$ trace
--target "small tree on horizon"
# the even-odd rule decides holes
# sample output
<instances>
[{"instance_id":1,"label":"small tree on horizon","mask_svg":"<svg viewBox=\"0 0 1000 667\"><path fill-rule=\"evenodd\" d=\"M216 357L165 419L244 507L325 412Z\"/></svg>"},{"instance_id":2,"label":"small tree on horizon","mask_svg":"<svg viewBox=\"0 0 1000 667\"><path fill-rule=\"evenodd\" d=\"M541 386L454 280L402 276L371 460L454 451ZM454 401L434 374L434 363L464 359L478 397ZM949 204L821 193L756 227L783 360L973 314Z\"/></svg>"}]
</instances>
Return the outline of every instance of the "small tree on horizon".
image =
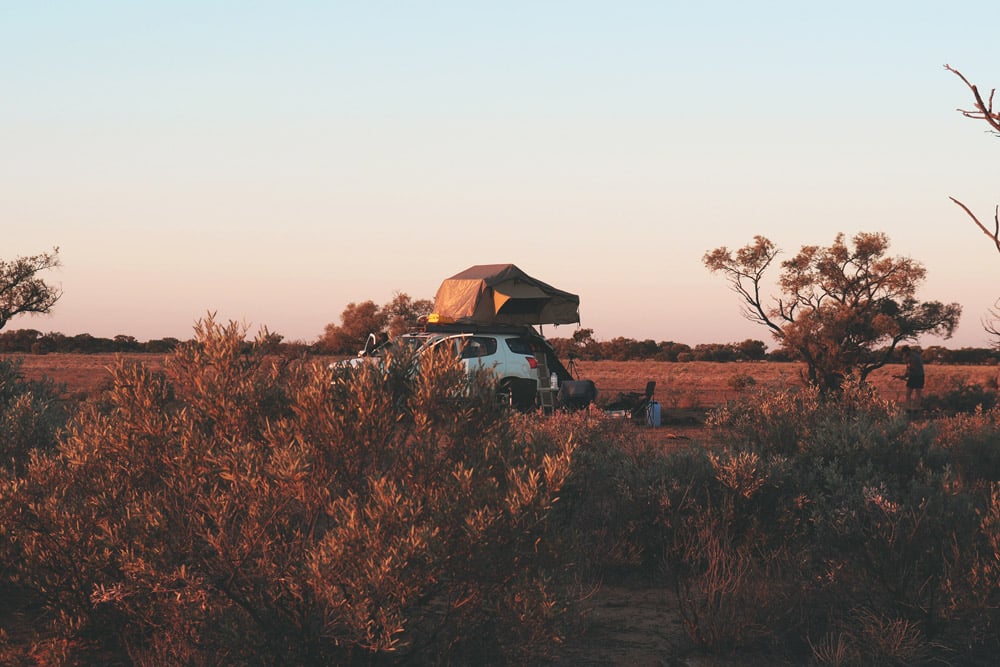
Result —
<instances>
[{"instance_id":1,"label":"small tree on horizon","mask_svg":"<svg viewBox=\"0 0 1000 667\"><path fill-rule=\"evenodd\" d=\"M58 246L50 253L42 253L34 256L18 257L11 261L0 260L0 330L4 327L10 319L20 314L29 313L47 314L62 295L61 289L48 284L37 275L42 271L58 267L60 263L58 257Z\"/></svg>"},{"instance_id":2,"label":"small tree on horizon","mask_svg":"<svg viewBox=\"0 0 1000 667\"><path fill-rule=\"evenodd\" d=\"M390 337L395 337L415 328L421 318L430 315L433 309L433 301L425 299L414 299L404 292L396 292L392 301L381 308Z\"/></svg>"},{"instance_id":3,"label":"small tree on horizon","mask_svg":"<svg viewBox=\"0 0 1000 667\"><path fill-rule=\"evenodd\" d=\"M368 334L382 330L385 325L385 318L377 304L370 299L361 303L350 302L344 309L340 317L341 321L340 325L332 323L326 325L324 332L319 339L318 345L323 351L334 354L345 354L357 351L363 344Z\"/></svg>"},{"instance_id":4,"label":"small tree on horizon","mask_svg":"<svg viewBox=\"0 0 1000 667\"><path fill-rule=\"evenodd\" d=\"M318 347L330 354L347 354L355 352L363 346L369 334L385 332L392 338L416 327L420 319L432 311L433 303L425 299L414 299L404 292L396 292L392 300L381 307L370 299L360 303L350 302L341 313L339 325L333 323L327 324L318 341Z\"/></svg>"},{"instance_id":5,"label":"small tree on horizon","mask_svg":"<svg viewBox=\"0 0 1000 667\"><path fill-rule=\"evenodd\" d=\"M847 375L856 373L862 384L871 372L889 362L898 343L926 334L950 337L958 323L962 308L957 303L917 302L916 289L927 274L922 264L906 257L887 257L889 241L884 233L858 233L849 247L841 232L830 247L803 246L797 255L782 262L778 285L782 295L766 301L763 278L781 251L767 238L757 235L754 242L732 252L724 246L706 253L702 259L709 271L723 273L743 302L743 316L768 328L783 348L793 350L807 363L807 381L825 390L837 390Z\"/></svg>"}]
</instances>

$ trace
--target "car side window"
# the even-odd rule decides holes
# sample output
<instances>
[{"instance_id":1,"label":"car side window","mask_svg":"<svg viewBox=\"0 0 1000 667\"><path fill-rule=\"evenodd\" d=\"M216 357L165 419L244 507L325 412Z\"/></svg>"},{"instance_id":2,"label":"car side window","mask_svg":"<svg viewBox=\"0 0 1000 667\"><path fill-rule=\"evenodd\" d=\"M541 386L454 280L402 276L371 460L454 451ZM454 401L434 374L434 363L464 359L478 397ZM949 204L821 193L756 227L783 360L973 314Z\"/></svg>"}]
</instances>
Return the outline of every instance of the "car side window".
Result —
<instances>
[{"instance_id":1,"label":"car side window","mask_svg":"<svg viewBox=\"0 0 1000 667\"><path fill-rule=\"evenodd\" d=\"M490 356L496 353L497 347L497 343L496 338L480 336L474 336L466 339L462 347L461 358L466 359Z\"/></svg>"},{"instance_id":2,"label":"car side window","mask_svg":"<svg viewBox=\"0 0 1000 667\"><path fill-rule=\"evenodd\" d=\"M530 344L525 338L522 338L510 338L506 339L506 343L509 349L516 354L531 355L533 354Z\"/></svg>"},{"instance_id":3,"label":"car side window","mask_svg":"<svg viewBox=\"0 0 1000 667\"><path fill-rule=\"evenodd\" d=\"M455 354L456 350L454 341L450 339L445 339L433 342L429 349L430 353L437 359L446 359Z\"/></svg>"}]
</instances>

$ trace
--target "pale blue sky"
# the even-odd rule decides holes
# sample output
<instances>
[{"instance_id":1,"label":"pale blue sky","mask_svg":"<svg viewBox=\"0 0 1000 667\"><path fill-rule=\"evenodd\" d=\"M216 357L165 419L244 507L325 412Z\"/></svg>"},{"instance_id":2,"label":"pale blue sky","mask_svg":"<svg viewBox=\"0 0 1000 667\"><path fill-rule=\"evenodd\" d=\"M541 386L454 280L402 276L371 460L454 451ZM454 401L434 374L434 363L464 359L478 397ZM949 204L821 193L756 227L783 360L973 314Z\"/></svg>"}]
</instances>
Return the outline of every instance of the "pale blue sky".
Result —
<instances>
[{"instance_id":1,"label":"pale blue sky","mask_svg":"<svg viewBox=\"0 0 1000 667\"><path fill-rule=\"evenodd\" d=\"M1000 6L989 2L705 2L434 2L0 2L0 218L4 229L3 259L60 247L63 268L46 276L65 290L52 315L14 319L7 327L137 338L190 337L194 321L208 312L310 342L353 301L389 302L395 291L430 299L443 279L474 264L511 262L546 282L580 295L582 323L603 340L618 336L699 344L758 338L774 346L765 330L741 319L735 295L700 263L704 251L766 235L790 254L804 244L830 244L838 232L883 231L893 240L892 252L921 260L929 272L919 297L963 304L963 322L948 346L986 346L980 320L1000 295L1000 255L947 196L957 196L990 221L999 198L1000 141L954 109L971 107L969 91L942 66L949 62L986 90L1000 84L996 37ZM571 335L572 327L545 328L548 335Z\"/></svg>"}]
</instances>

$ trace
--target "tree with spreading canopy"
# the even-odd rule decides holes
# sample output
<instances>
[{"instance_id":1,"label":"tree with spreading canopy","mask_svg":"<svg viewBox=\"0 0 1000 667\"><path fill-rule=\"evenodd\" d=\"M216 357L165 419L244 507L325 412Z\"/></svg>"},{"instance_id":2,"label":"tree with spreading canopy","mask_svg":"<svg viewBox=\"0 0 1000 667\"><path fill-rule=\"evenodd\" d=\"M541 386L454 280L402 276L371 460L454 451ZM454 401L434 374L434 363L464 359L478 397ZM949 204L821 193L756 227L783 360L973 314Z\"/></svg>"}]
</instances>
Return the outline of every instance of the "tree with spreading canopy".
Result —
<instances>
[{"instance_id":1,"label":"tree with spreading canopy","mask_svg":"<svg viewBox=\"0 0 1000 667\"><path fill-rule=\"evenodd\" d=\"M927 334L950 337L959 322L961 305L916 301L916 290L927 274L924 266L911 258L887 256L890 241L884 233L859 233L854 236L849 246L841 232L830 247L804 246L795 256L782 262L777 284L781 294L768 300L765 296L765 274L781 252L769 239L758 235L753 242L735 251L722 247L707 252L702 259L708 270L724 274L734 291L741 297L744 317L767 327L782 347L795 352L807 365L807 381L825 390L837 390L848 375L855 375L862 384L872 371L888 363L897 344Z\"/></svg>"},{"instance_id":2,"label":"tree with spreading canopy","mask_svg":"<svg viewBox=\"0 0 1000 667\"><path fill-rule=\"evenodd\" d=\"M4 327L10 319L20 314L27 313L45 314L50 312L52 307L62 295L62 290L47 283L37 275L43 271L60 266L57 247L50 253L42 253L34 256L18 257L11 261L0 260L0 330Z\"/></svg>"},{"instance_id":3,"label":"tree with spreading canopy","mask_svg":"<svg viewBox=\"0 0 1000 667\"><path fill-rule=\"evenodd\" d=\"M425 299L414 299L404 292L396 292L391 302L382 306L381 311L385 318L385 326L390 337L394 338L418 326L420 319L429 315L433 309L433 301Z\"/></svg>"},{"instance_id":4,"label":"tree with spreading canopy","mask_svg":"<svg viewBox=\"0 0 1000 667\"><path fill-rule=\"evenodd\" d=\"M340 316L341 324L329 323L326 327L318 342L320 348L332 354L343 354L356 352L363 346L368 336L373 333L385 332L392 338L418 326L420 319L430 314L434 303L425 299L414 299L402 292L397 292L389 303L381 306L370 300L359 303L352 302L347 305Z\"/></svg>"}]
</instances>

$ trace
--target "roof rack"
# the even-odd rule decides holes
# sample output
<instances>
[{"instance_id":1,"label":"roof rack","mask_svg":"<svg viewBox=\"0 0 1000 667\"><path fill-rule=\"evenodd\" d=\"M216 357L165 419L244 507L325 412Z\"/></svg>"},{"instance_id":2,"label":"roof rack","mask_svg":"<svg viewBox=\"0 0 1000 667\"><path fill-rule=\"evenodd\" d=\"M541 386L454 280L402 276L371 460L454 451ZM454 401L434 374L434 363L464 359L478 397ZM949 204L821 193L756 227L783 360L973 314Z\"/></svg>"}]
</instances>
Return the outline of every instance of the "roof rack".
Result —
<instances>
[{"instance_id":1,"label":"roof rack","mask_svg":"<svg viewBox=\"0 0 1000 667\"><path fill-rule=\"evenodd\" d=\"M422 326L421 331L437 333L507 333L522 334L541 337L539 333L532 325L514 325L492 324L469 322L471 323L427 323Z\"/></svg>"}]
</instances>

